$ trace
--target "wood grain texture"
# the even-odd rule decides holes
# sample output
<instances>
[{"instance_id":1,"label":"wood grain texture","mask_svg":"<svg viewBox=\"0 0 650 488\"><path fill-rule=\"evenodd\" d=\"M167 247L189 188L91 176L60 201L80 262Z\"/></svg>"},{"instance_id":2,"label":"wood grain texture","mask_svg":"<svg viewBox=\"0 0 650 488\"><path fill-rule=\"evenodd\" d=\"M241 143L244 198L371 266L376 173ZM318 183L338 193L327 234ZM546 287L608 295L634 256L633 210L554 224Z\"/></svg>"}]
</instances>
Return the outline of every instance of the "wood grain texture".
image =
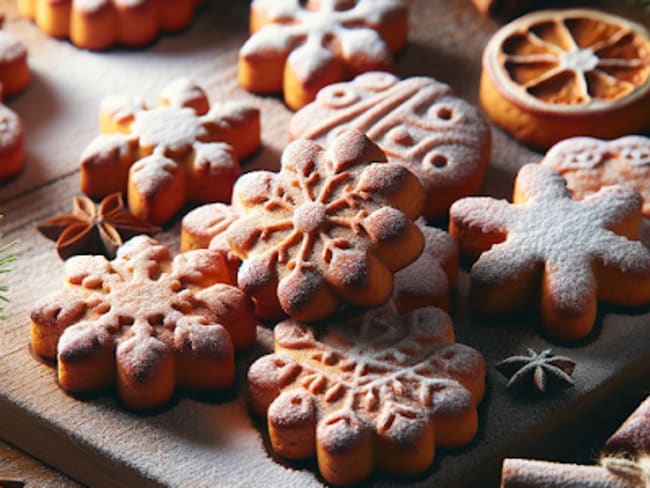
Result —
<instances>
[{"instance_id":1,"label":"wood grain texture","mask_svg":"<svg viewBox=\"0 0 650 488\"><path fill-rule=\"evenodd\" d=\"M180 392L168 407L144 417L120 408L113 395L106 393L80 399L69 397L56 385L54 368L33 360L28 349L28 316L35 299L60 287L62 265L51 243L36 233L35 223L70 208L72 197L78 193L78 156L97 131L98 105L103 96L122 91L155 99L166 82L180 75L194 76L215 100L238 98L256 102L262 111L263 148L243 169L277 168L280 153L288 141L287 124L291 114L277 97L257 97L239 89L236 79L237 49L246 37L248 3L241 1L213 1L200 10L191 27L178 35L166 36L145 49L92 53L79 50L66 42L46 38L33 24L17 17L14 0L0 0L0 11L8 12L8 28L28 44L34 79L25 93L7 103L24 118L29 151L25 171L15 180L0 186L0 211L8 217L1 222L6 239L19 239L19 262L8 278L12 298L7 321L0 323L0 437L86 484L96 486L319 486L323 482L315 473L314 463L287 464L271 457L263 421L249 416L243 380L248 364L271 347L269 330L260 330L259 345L238 359L238 384L228 392L201 397ZM375 474L369 483L378 486L494 486L503 456L543 455L548 459L559 459L563 448L576 447L582 434L615 414L623 399L650 388L649 310L633 311L602 308L596 333L575 347L550 344L540 334L534 312L488 322L472 317L466 309L468 281L466 266L460 276L459 292L453 311L458 341L471 345L483 353L488 365L488 391L480 410L480 432L471 446L450 452L440 451L434 465L422 476L404 481ZM476 103L482 47L499 25L478 15L468 0L413 0L410 43L398 60L398 75L430 75L451 84L461 96ZM547 347L576 359L575 387L555 395L537 399L514 397L505 388L505 381L493 369L494 364L510 354L523 352L527 346L538 350ZM483 191L497 197L510 197L514 176L521 165L542 158L495 129L491 162ZM178 249L179 217L159 236L162 241Z\"/></svg>"}]
</instances>

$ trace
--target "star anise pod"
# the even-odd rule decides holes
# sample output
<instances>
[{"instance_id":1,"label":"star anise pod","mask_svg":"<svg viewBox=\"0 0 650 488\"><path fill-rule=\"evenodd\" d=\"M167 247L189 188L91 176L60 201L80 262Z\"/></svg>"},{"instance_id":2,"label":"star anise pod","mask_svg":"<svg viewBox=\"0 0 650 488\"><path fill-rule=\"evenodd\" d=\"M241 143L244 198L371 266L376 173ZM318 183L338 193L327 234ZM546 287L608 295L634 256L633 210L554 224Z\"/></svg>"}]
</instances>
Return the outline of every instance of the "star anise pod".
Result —
<instances>
[{"instance_id":1,"label":"star anise pod","mask_svg":"<svg viewBox=\"0 0 650 488\"><path fill-rule=\"evenodd\" d=\"M79 254L102 254L109 258L113 258L118 247L128 238L141 233L151 234L160 231L160 228L136 217L129 212L120 193L114 193L106 196L98 206L89 198L85 196L75 197L73 201L73 213L56 216L37 225L37 229L46 237L55 241L57 250L62 259Z\"/></svg>"},{"instance_id":2,"label":"star anise pod","mask_svg":"<svg viewBox=\"0 0 650 488\"><path fill-rule=\"evenodd\" d=\"M508 388L524 389L533 387L540 392L545 392L550 385L557 386L570 386L575 383L571 376L575 367L575 362L568 357L552 355L552 349L546 349L539 353L528 347L526 355L515 355L507 358L496 365L497 370L510 380L507 384Z\"/></svg>"}]
</instances>

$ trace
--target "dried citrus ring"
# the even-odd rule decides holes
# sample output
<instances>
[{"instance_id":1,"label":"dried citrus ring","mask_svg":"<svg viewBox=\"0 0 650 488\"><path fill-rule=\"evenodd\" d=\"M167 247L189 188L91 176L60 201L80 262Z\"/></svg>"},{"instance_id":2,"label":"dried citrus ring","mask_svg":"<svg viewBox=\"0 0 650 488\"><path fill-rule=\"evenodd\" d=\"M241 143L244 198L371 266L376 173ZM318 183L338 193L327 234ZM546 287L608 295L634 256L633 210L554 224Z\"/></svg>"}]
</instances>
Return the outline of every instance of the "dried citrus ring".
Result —
<instances>
[{"instance_id":1,"label":"dried citrus ring","mask_svg":"<svg viewBox=\"0 0 650 488\"><path fill-rule=\"evenodd\" d=\"M648 32L641 26L616 16L588 9L568 9L539 11L522 17L502 27L489 42L484 52L480 94L481 103L491 119L524 143L545 148L566 137L581 135L609 138L642 131L650 125L650 44Z\"/></svg>"}]
</instances>

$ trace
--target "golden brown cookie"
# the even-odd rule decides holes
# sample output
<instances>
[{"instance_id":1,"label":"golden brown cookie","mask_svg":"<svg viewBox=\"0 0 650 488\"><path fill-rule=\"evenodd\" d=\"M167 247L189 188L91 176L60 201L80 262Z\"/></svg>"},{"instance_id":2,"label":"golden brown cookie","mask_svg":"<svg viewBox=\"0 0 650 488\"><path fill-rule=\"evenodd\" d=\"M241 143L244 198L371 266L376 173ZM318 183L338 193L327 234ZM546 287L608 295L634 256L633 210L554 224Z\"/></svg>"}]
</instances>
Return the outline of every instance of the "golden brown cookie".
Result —
<instances>
[{"instance_id":1,"label":"golden brown cookie","mask_svg":"<svg viewBox=\"0 0 650 488\"><path fill-rule=\"evenodd\" d=\"M134 47L142 46L150 43L163 31L171 32L181 30L189 24L196 8L203 0L163 0L156 2L145 0L131 0L127 1L107 0L18 0L18 5L23 16L35 21L39 28L48 35L59 38L69 38L72 43L78 47L91 50L103 50L118 44Z\"/></svg>"},{"instance_id":2,"label":"golden brown cookie","mask_svg":"<svg viewBox=\"0 0 650 488\"><path fill-rule=\"evenodd\" d=\"M401 80L386 72L373 72L360 75L350 82L338 83L326 87L319 91L315 101L299 110L290 120L290 137L312 139L324 144L343 130L352 128L363 132L382 149L389 161L401 163L418 176L427 194L424 215L428 218L446 218L451 204L459 198L477 192L481 185L490 157L491 137L489 127L477 109L455 95L449 86L427 77L414 77Z\"/></svg>"},{"instance_id":3,"label":"golden brown cookie","mask_svg":"<svg viewBox=\"0 0 650 488\"><path fill-rule=\"evenodd\" d=\"M332 313L341 301L360 306L372 306L384 303L393 293L393 274L416 259L423 247L422 233L413 222L420 214L424 200L424 193L418 179L402 165L386 162L382 151L366 137L357 131L346 131L331 141L326 149L311 140L296 140L283 152L280 172L257 171L245 174L238 180L233 191L233 205L241 209L242 216L231 225L226 234L229 246L244 261L238 272L238 285L260 305L270 310L281 308L292 317L306 321L323 319Z\"/></svg>"},{"instance_id":4,"label":"golden brown cookie","mask_svg":"<svg viewBox=\"0 0 650 488\"><path fill-rule=\"evenodd\" d=\"M238 102L209 105L205 92L191 80L183 78L172 83L163 90L159 106L148 108L140 100L119 96L104 100L100 112L100 126L107 134L100 135L85 149L81 157L81 191L96 199L114 192L127 193L130 210L137 216L156 224L162 224L172 217L187 201L229 201L233 183L240 174L239 159L251 155L260 145L259 110Z\"/></svg>"},{"instance_id":5,"label":"golden brown cookie","mask_svg":"<svg viewBox=\"0 0 650 488\"><path fill-rule=\"evenodd\" d=\"M476 408L484 393L485 365L480 354L470 347L455 343L451 320L446 313L433 307L423 308L402 317L388 307L368 311L354 318L336 317L313 328L292 320L280 323L274 328L275 352L257 360L249 369L248 380L252 406L257 415L266 416L272 447L277 454L288 459L317 458L320 473L331 484L347 484L363 481L375 468L401 475L412 475L423 472L432 464L435 447L458 447L471 442L477 430L478 422Z\"/></svg>"},{"instance_id":6,"label":"golden brown cookie","mask_svg":"<svg viewBox=\"0 0 650 488\"><path fill-rule=\"evenodd\" d=\"M506 25L493 36L484 50L480 94L481 104L489 117L498 125L522 142L545 149L564 138L583 135L609 139L627 134L642 132L650 127L650 38L645 28L620 17L590 9L541 10L519 18Z\"/></svg>"},{"instance_id":7,"label":"golden brown cookie","mask_svg":"<svg viewBox=\"0 0 650 488\"><path fill-rule=\"evenodd\" d=\"M539 303L542 324L549 335L562 339L579 339L590 333L595 323L597 300L624 306L640 306L650 304L650 251L638 241L641 213L641 196L633 190L619 186L609 186L580 201L572 200L565 182L557 172L545 166L530 164L523 167L516 178L513 203L488 197L468 197L453 204L450 211L450 234L457 239L461 253L478 259L472 267L470 296L473 308L481 313L499 313L521 308L533 299Z\"/></svg>"},{"instance_id":8,"label":"golden brown cookie","mask_svg":"<svg viewBox=\"0 0 650 488\"><path fill-rule=\"evenodd\" d=\"M4 97L14 96L26 88L30 78L30 72L27 63L27 47L7 31L0 30L0 103ZM17 114L4 105L0 104L0 180L11 178L17 175L23 167L25 154L24 129L21 121ZM4 18L0 17L0 27Z\"/></svg>"},{"instance_id":9,"label":"golden brown cookie","mask_svg":"<svg viewBox=\"0 0 650 488\"><path fill-rule=\"evenodd\" d=\"M102 256L78 256L68 259L65 264L65 288L40 301L31 313L31 346L36 353L48 359L57 359L59 384L68 391L77 392L98 390L116 385L121 399L128 407L139 409L160 406L169 400L176 386L202 390L228 387L234 379L233 350L248 346L255 341L256 325L252 304L238 288L218 283L218 261L210 250L198 250L180 254L173 261L168 250L147 236L137 236L119 248L116 259L108 261Z\"/></svg>"},{"instance_id":10,"label":"golden brown cookie","mask_svg":"<svg viewBox=\"0 0 650 488\"><path fill-rule=\"evenodd\" d=\"M424 248L420 256L412 263L395 274L395 286L393 299L398 310L403 314L422 307L433 306L447 310L449 306L450 294L455 289L457 282L459 256L456 241L444 230L426 225L425 219L420 219L416 222L424 237Z\"/></svg>"},{"instance_id":11,"label":"golden brown cookie","mask_svg":"<svg viewBox=\"0 0 650 488\"><path fill-rule=\"evenodd\" d=\"M391 70L393 62L391 54L401 50L407 41L408 13L406 3L401 0L274 0L254 0L251 4L250 25L251 37L242 47L239 54L239 80L241 85L249 91L264 93L284 92L285 101L290 108L297 109L313 100L318 90L329 84L348 79L362 72L377 70Z\"/></svg>"},{"instance_id":12,"label":"golden brown cookie","mask_svg":"<svg viewBox=\"0 0 650 488\"><path fill-rule=\"evenodd\" d=\"M650 218L650 138L639 136L627 136L610 141L606 141L585 137L572 138L559 142L548 151L541 164L552 168L560 173L566 181L573 198L581 199L598 191L605 186L618 184L632 188L643 196L643 214Z\"/></svg>"}]
</instances>

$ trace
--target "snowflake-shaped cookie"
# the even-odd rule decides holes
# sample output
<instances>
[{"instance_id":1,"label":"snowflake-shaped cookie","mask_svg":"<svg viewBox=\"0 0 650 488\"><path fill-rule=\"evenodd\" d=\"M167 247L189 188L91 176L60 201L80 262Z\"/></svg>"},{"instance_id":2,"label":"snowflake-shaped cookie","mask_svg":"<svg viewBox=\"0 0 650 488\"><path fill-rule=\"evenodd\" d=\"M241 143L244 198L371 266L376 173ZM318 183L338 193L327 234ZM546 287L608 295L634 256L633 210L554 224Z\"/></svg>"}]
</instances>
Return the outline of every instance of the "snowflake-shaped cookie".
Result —
<instances>
[{"instance_id":1,"label":"snowflake-shaped cookie","mask_svg":"<svg viewBox=\"0 0 650 488\"><path fill-rule=\"evenodd\" d=\"M427 200L423 214L428 218L446 218L450 206L455 200L479 191L489 160L491 141L489 127L477 109L455 95L449 86L429 77L413 77L402 80L389 73L373 72L360 75L351 81L329 85L318 92L316 100L298 111L290 120L290 137L311 139L323 143L343 130L353 128L365 133L384 151L389 161L400 162L418 176L426 191Z\"/></svg>"},{"instance_id":2,"label":"snowflake-shaped cookie","mask_svg":"<svg viewBox=\"0 0 650 488\"><path fill-rule=\"evenodd\" d=\"M608 186L580 201L572 200L563 178L552 169L539 165L526 165L520 170L515 183L514 204L488 197L470 197L458 201L451 207L450 233L457 238L461 252L479 258L471 270L471 291L473 306L480 311L491 313L507 311L522 306L536 293L540 294L541 321L548 333L556 338L577 339L585 336L592 330L595 320L597 299L620 305L637 306L650 303L650 251L637 241L639 233L641 196L631 189L619 186Z\"/></svg>"},{"instance_id":3,"label":"snowflake-shaped cookie","mask_svg":"<svg viewBox=\"0 0 650 488\"><path fill-rule=\"evenodd\" d=\"M348 320L338 318L312 328L292 320L279 323L274 330L275 353L258 359L249 370L248 379L253 407L258 414L267 416L272 447L280 455L293 460L317 456L320 472L330 483L341 484L357 482L368 476L375 466L389 472L413 475L428 468L433 460L435 446L456 447L470 442L477 430L477 406L484 392L485 366L482 356L470 347L455 343L451 320L445 312L433 307L423 308L402 317L387 306Z\"/></svg>"},{"instance_id":4,"label":"snowflake-shaped cookie","mask_svg":"<svg viewBox=\"0 0 650 488\"><path fill-rule=\"evenodd\" d=\"M650 138L641 136L626 136L612 141L606 141L588 137L578 137L567 139L558 143L549 150L541 163L558 171L565 179L573 197L579 199L596 192L604 186L618 184L630 187L639 192L643 198L643 214L650 218Z\"/></svg>"},{"instance_id":5,"label":"snowflake-shaped cookie","mask_svg":"<svg viewBox=\"0 0 650 488\"><path fill-rule=\"evenodd\" d=\"M102 389L115 384L124 403L133 408L151 408L162 404L170 398L176 386L198 389L210 389L228 386L234 379L233 350L250 345L255 339L255 323L252 304L237 287L216 283L219 272L214 255L208 250L198 250L179 255L172 261L169 250L147 236L137 236L119 248L116 259L108 261L102 256L78 256L68 259L65 264L65 288L39 302L31 314L32 327L31 342L34 351L44 357L58 360L59 384L67 390L76 392Z\"/></svg>"},{"instance_id":6,"label":"snowflake-shaped cookie","mask_svg":"<svg viewBox=\"0 0 650 488\"><path fill-rule=\"evenodd\" d=\"M285 101L290 108L297 109L314 99L320 88L363 72L375 70L390 70L392 66L392 54L400 50L406 43L408 24L408 13L406 5L402 0L277 0L253 0L251 5L250 38L242 47L239 54L239 81L247 89L254 92L284 92Z\"/></svg>"},{"instance_id":7,"label":"snowflake-shaped cookie","mask_svg":"<svg viewBox=\"0 0 650 488\"><path fill-rule=\"evenodd\" d=\"M399 311L405 313L421 307L430 306L435 306L446 310L449 305L450 292L456 287L458 270L458 247L454 239L444 230L433 227L427 226L423 218L416 221L424 237L424 248L420 256L412 263L395 274L395 286L393 299Z\"/></svg>"},{"instance_id":8,"label":"snowflake-shaped cookie","mask_svg":"<svg viewBox=\"0 0 650 488\"><path fill-rule=\"evenodd\" d=\"M413 221L420 214L424 199L422 187L416 177L402 165L386 162L383 153L361 133L348 130L332 141L327 150L312 141L298 140L290 144L283 153L280 173L260 171L248 173L238 180L233 192L233 205L242 210L242 216L230 226L226 234L229 245L244 262L239 270L238 285L262 305L270 309L282 307L291 317L306 321L320 320L332 313L341 301L364 307L383 304L393 292L393 272L404 267L417 258L423 248L423 237Z\"/></svg>"},{"instance_id":9,"label":"snowflake-shaped cookie","mask_svg":"<svg viewBox=\"0 0 650 488\"><path fill-rule=\"evenodd\" d=\"M100 124L103 134L90 143L81 156L81 190L95 199L116 192L127 193L129 206L134 215L157 224L162 224L170 218L189 200L198 202L225 201L229 199L234 182L240 173L238 158L244 158L256 150L260 143L259 110L239 102L216 103L210 108L206 93L189 79L179 79L163 89L158 107L147 107L142 100L121 96L109 97L102 102Z\"/></svg>"}]
</instances>

